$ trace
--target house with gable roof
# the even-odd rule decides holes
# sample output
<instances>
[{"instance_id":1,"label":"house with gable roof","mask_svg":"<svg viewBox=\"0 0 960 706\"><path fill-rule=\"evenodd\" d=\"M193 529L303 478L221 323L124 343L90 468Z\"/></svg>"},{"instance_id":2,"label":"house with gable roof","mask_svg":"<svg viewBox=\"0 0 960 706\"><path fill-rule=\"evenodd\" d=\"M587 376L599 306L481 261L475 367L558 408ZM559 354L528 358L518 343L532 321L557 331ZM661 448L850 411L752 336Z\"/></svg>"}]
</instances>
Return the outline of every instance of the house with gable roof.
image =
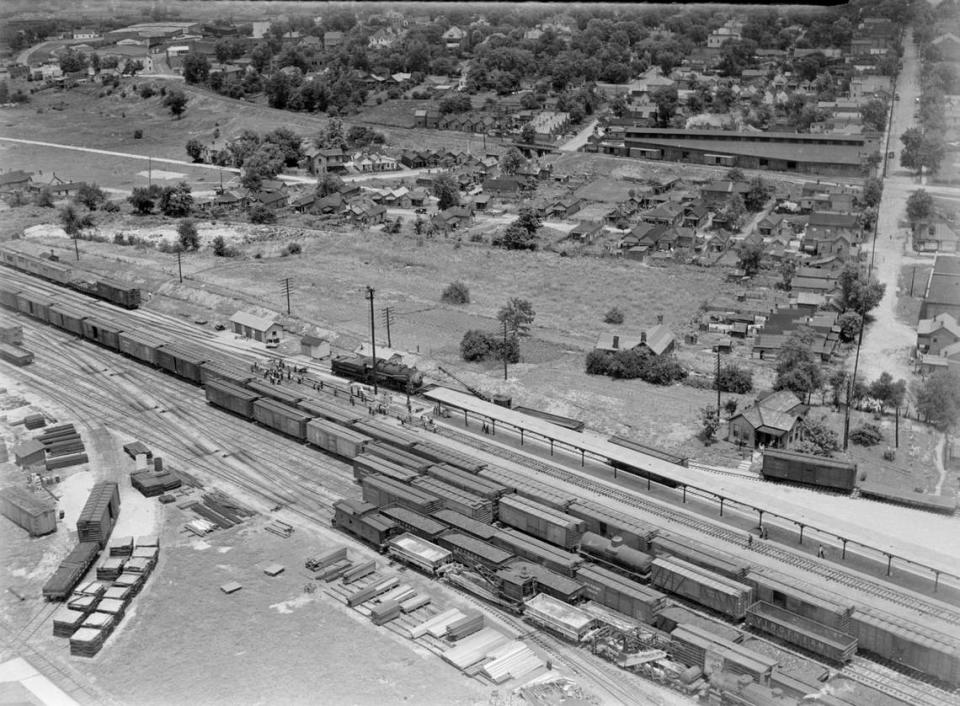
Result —
<instances>
[{"instance_id":1,"label":"house with gable roof","mask_svg":"<svg viewBox=\"0 0 960 706\"><path fill-rule=\"evenodd\" d=\"M763 447L788 448L801 438L801 423L809 408L790 390L781 390L758 397L754 404L744 409L729 420L727 440L751 448Z\"/></svg>"}]
</instances>

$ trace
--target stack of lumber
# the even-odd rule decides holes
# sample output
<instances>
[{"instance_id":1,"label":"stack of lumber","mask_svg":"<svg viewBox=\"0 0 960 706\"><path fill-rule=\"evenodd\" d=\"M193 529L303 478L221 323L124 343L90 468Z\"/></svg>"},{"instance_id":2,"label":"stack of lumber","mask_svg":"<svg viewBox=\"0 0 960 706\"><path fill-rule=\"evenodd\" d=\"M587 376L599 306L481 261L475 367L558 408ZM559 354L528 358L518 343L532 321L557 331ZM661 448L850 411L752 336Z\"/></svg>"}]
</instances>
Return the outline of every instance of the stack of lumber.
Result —
<instances>
[{"instance_id":1,"label":"stack of lumber","mask_svg":"<svg viewBox=\"0 0 960 706\"><path fill-rule=\"evenodd\" d=\"M305 563L305 568L310 571L319 571L338 562L347 558L347 550L345 546L340 545L326 550L316 557L307 559Z\"/></svg>"},{"instance_id":2,"label":"stack of lumber","mask_svg":"<svg viewBox=\"0 0 960 706\"><path fill-rule=\"evenodd\" d=\"M351 607L355 607L373 599L381 594L394 588L398 585L399 580L395 575L381 580L372 582L367 586L352 593L347 598L347 605Z\"/></svg>"},{"instance_id":3,"label":"stack of lumber","mask_svg":"<svg viewBox=\"0 0 960 706\"><path fill-rule=\"evenodd\" d=\"M81 595L75 594L67 601L67 608L71 610L79 612L85 616L94 611L99 601L99 598L91 595Z\"/></svg>"},{"instance_id":4,"label":"stack of lumber","mask_svg":"<svg viewBox=\"0 0 960 706\"><path fill-rule=\"evenodd\" d=\"M138 546L133 550L132 559L143 559L148 562L151 570L155 567L159 556L159 549L156 547L148 547Z\"/></svg>"},{"instance_id":5,"label":"stack of lumber","mask_svg":"<svg viewBox=\"0 0 960 706\"><path fill-rule=\"evenodd\" d=\"M342 576L342 581L344 585L348 585L367 576L376 570L376 560L369 560L360 563L346 570Z\"/></svg>"},{"instance_id":6,"label":"stack of lumber","mask_svg":"<svg viewBox=\"0 0 960 706\"><path fill-rule=\"evenodd\" d=\"M125 537L120 537L111 539L108 545L109 549L109 555L112 557L126 557L131 555L134 547L134 542L133 537L129 536Z\"/></svg>"},{"instance_id":7,"label":"stack of lumber","mask_svg":"<svg viewBox=\"0 0 960 706\"><path fill-rule=\"evenodd\" d=\"M101 631L105 640L113 631L115 624L115 619L113 615L102 612L98 610L88 615L81 626L87 628L93 628Z\"/></svg>"},{"instance_id":8,"label":"stack of lumber","mask_svg":"<svg viewBox=\"0 0 960 706\"><path fill-rule=\"evenodd\" d=\"M482 668L483 673L495 683L499 684L511 679L517 679L545 665L543 661L522 642L515 640L503 645L487 655L490 659Z\"/></svg>"},{"instance_id":9,"label":"stack of lumber","mask_svg":"<svg viewBox=\"0 0 960 706\"><path fill-rule=\"evenodd\" d=\"M398 605L403 603L409 599L413 598L416 594L415 590L408 584L401 584L381 595L378 600L381 604L390 601L396 601Z\"/></svg>"},{"instance_id":10,"label":"stack of lumber","mask_svg":"<svg viewBox=\"0 0 960 706\"><path fill-rule=\"evenodd\" d=\"M120 586L115 585L108 588L103 595L103 600L111 599L126 602L132 598L133 592L130 587Z\"/></svg>"},{"instance_id":11,"label":"stack of lumber","mask_svg":"<svg viewBox=\"0 0 960 706\"><path fill-rule=\"evenodd\" d=\"M399 616L401 613L400 603L395 600L390 600L379 603L371 608L371 620L376 625L383 625Z\"/></svg>"},{"instance_id":12,"label":"stack of lumber","mask_svg":"<svg viewBox=\"0 0 960 706\"><path fill-rule=\"evenodd\" d=\"M44 427L46 424L46 420L43 414L31 414L25 416L23 419L23 423L26 428L31 430Z\"/></svg>"},{"instance_id":13,"label":"stack of lumber","mask_svg":"<svg viewBox=\"0 0 960 706\"><path fill-rule=\"evenodd\" d=\"M324 581L329 583L343 576L344 573L350 569L352 562L348 559L342 559L326 567L315 575L315 579Z\"/></svg>"},{"instance_id":14,"label":"stack of lumber","mask_svg":"<svg viewBox=\"0 0 960 706\"><path fill-rule=\"evenodd\" d=\"M97 608L97 612L105 613L113 616L114 620L114 627L124 618L126 603L121 600L104 598L100 602Z\"/></svg>"},{"instance_id":15,"label":"stack of lumber","mask_svg":"<svg viewBox=\"0 0 960 706\"><path fill-rule=\"evenodd\" d=\"M148 470L144 470L134 472L130 474L131 483L140 493L146 497L156 497L162 495L167 491L181 487L182 483L181 479L171 471L164 471L160 473L152 472Z\"/></svg>"},{"instance_id":16,"label":"stack of lumber","mask_svg":"<svg viewBox=\"0 0 960 706\"><path fill-rule=\"evenodd\" d=\"M152 570L153 566L152 562L148 559L140 557L132 557L125 562L123 574L132 573L142 575L145 580Z\"/></svg>"},{"instance_id":17,"label":"stack of lumber","mask_svg":"<svg viewBox=\"0 0 960 706\"><path fill-rule=\"evenodd\" d=\"M125 571L114 581L114 585L129 588L131 592L131 597L137 594L141 589L145 580L144 574Z\"/></svg>"},{"instance_id":18,"label":"stack of lumber","mask_svg":"<svg viewBox=\"0 0 960 706\"><path fill-rule=\"evenodd\" d=\"M105 640L105 636L102 631L98 629L82 627L73 633L70 639L70 653L72 656L93 657L100 651Z\"/></svg>"},{"instance_id":19,"label":"stack of lumber","mask_svg":"<svg viewBox=\"0 0 960 706\"><path fill-rule=\"evenodd\" d=\"M53 635L59 637L70 637L81 625L85 619L86 614L66 607L62 607L57 609L53 616Z\"/></svg>"},{"instance_id":20,"label":"stack of lumber","mask_svg":"<svg viewBox=\"0 0 960 706\"><path fill-rule=\"evenodd\" d=\"M202 517L223 529L227 529L241 523L245 518L255 515L253 511L239 504L228 496L220 492L203 493L200 502L196 502L186 506Z\"/></svg>"},{"instance_id":21,"label":"stack of lumber","mask_svg":"<svg viewBox=\"0 0 960 706\"><path fill-rule=\"evenodd\" d=\"M101 565L97 567L96 572L97 579L103 581L114 581L122 573L125 561L125 558L120 556L110 556L105 559Z\"/></svg>"},{"instance_id":22,"label":"stack of lumber","mask_svg":"<svg viewBox=\"0 0 960 706\"><path fill-rule=\"evenodd\" d=\"M471 635L481 630L484 626L484 618L482 614L478 612L473 612L468 614L463 618L451 623L447 626L446 637L453 641L458 641Z\"/></svg>"},{"instance_id":23,"label":"stack of lumber","mask_svg":"<svg viewBox=\"0 0 960 706\"><path fill-rule=\"evenodd\" d=\"M100 599L108 587L108 584L102 581L96 580L98 581L89 581L82 584L77 587L75 592L80 595L91 596Z\"/></svg>"},{"instance_id":24,"label":"stack of lumber","mask_svg":"<svg viewBox=\"0 0 960 706\"><path fill-rule=\"evenodd\" d=\"M447 624L465 616L462 612L457 609L450 609L433 616L422 622L409 628L408 632L412 639L417 639L427 634L428 630L436 625L443 624L445 629Z\"/></svg>"},{"instance_id":25,"label":"stack of lumber","mask_svg":"<svg viewBox=\"0 0 960 706\"><path fill-rule=\"evenodd\" d=\"M430 596L426 594L420 594L410 598L409 598L401 602L400 606L403 613L411 613L425 606L430 604L431 600Z\"/></svg>"},{"instance_id":26,"label":"stack of lumber","mask_svg":"<svg viewBox=\"0 0 960 706\"><path fill-rule=\"evenodd\" d=\"M462 641L456 646L445 651L442 655L443 659L460 670L464 670L482 660L487 658L488 653L508 642L508 638L500 632L491 628L485 628Z\"/></svg>"}]
</instances>

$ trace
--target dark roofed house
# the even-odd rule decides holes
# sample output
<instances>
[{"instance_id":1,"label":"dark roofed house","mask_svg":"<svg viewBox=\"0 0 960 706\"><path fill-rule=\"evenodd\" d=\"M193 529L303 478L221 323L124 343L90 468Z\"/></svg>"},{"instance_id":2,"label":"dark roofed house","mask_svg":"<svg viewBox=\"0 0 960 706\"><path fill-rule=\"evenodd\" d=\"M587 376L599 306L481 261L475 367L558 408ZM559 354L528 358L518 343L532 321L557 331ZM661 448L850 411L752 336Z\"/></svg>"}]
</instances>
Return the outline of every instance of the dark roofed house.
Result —
<instances>
[{"instance_id":1,"label":"dark roofed house","mask_svg":"<svg viewBox=\"0 0 960 706\"><path fill-rule=\"evenodd\" d=\"M913 246L915 250L931 252L937 251L949 253L954 253L960 251L960 233L950 224L941 218L933 220L924 220L916 223L913 227Z\"/></svg>"},{"instance_id":2,"label":"dark roofed house","mask_svg":"<svg viewBox=\"0 0 960 706\"><path fill-rule=\"evenodd\" d=\"M726 180L710 182L701 186L700 191L701 198L706 205L711 208L715 208L722 207L733 194L739 194L742 196L748 192L750 188L749 184L742 182L736 182Z\"/></svg>"},{"instance_id":3,"label":"dark roofed house","mask_svg":"<svg viewBox=\"0 0 960 706\"><path fill-rule=\"evenodd\" d=\"M508 177L494 179L488 179L483 182L483 191L501 198L508 197L517 198L521 191L521 185L518 179Z\"/></svg>"},{"instance_id":4,"label":"dark roofed house","mask_svg":"<svg viewBox=\"0 0 960 706\"><path fill-rule=\"evenodd\" d=\"M696 229L704 226L708 220L709 212L705 202L701 199L686 204L682 217L681 225L686 228Z\"/></svg>"},{"instance_id":5,"label":"dark roofed house","mask_svg":"<svg viewBox=\"0 0 960 706\"><path fill-rule=\"evenodd\" d=\"M0 173L0 193L7 193L23 189L29 188L32 182L32 173L19 170Z\"/></svg>"},{"instance_id":6,"label":"dark roofed house","mask_svg":"<svg viewBox=\"0 0 960 706\"><path fill-rule=\"evenodd\" d=\"M936 258L933 271L929 278L921 307L920 318L933 318L943 313L949 313L956 319L960 320L960 257L950 257L941 255Z\"/></svg>"},{"instance_id":7,"label":"dark roofed house","mask_svg":"<svg viewBox=\"0 0 960 706\"><path fill-rule=\"evenodd\" d=\"M582 244L587 244L593 241L602 231L602 227L600 224L585 222L581 222L567 234L568 239L576 241Z\"/></svg>"},{"instance_id":8,"label":"dark roofed house","mask_svg":"<svg viewBox=\"0 0 960 706\"><path fill-rule=\"evenodd\" d=\"M808 408L792 391L782 390L758 398L754 405L743 410L730 419L727 440L752 448L767 446L777 448L787 448L801 437L800 423L806 414Z\"/></svg>"},{"instance_id":9,"label":"dark roofed house","mask_svg":"<svg viewBox=\"0 0 960 706\"><path fill-rule=\"evenodd\" d=\"M661 224L667 226L677 225L681 220L683 216L683 208L680 204L668 202L642 214L641 219L646 222L656 224Z\"/></svg>"}]
</instances>

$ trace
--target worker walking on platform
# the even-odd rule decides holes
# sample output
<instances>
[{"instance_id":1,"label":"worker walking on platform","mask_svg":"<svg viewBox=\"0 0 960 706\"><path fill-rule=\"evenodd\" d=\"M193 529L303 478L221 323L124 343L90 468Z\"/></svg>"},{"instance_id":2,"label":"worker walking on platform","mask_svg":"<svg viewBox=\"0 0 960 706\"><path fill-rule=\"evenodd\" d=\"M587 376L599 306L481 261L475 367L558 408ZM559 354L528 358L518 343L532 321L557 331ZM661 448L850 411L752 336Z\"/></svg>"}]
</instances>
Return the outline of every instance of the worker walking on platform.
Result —
<instances>
[{"instance_id":1,"label":"worker walking on platform","mask_svg":"<svg viewBox=\"0 0 960 706\"><path fill-rule=\"evenodd\" d=\"M753 544L753 537L752 533L748 533L748 537L747 544L748 548L752 548Z\"/></svg>"},{"instance_id":2,"label":"worker walking on platform","mask_svg":"<svg viewBox=\"0 0 960 706\"><path fill-rule=\"evenodd\" d=\"M825 552L822 544L820 544L818 550L818 558L822 559L825 558Z\"/></svg>"}]
</instances>

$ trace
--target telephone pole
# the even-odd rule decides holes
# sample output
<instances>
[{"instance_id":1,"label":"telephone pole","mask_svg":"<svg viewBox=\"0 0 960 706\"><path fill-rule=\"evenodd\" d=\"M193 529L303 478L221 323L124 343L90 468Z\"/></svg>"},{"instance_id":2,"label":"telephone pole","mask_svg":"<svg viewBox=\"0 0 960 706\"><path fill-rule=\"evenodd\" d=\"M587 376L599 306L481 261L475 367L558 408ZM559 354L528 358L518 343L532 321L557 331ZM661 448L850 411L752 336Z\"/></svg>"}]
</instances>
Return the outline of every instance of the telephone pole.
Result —
<instances>
[{"instance_id":1,"label":"telephone pole","mask_svg":"<svg viewBox=\"0 0 960 706\"><path fill-rule=\"evenodd\" d=\"M370 327L372 355L372 373L374 390L374 394L378 395L376 358L375 333L374 295L375 291L371 286L366 286L366 294L370 304Z\"/></svg>"},{"instance_id":2,"label":"telephone pole","mask_svg":"<svg viewBox=\"0 0 960 706\"><path fill-rule=\"evenodd\" d=\"M507 365L508 352L507 339L507 323L504 318L503 325L503 349L502 354L503 360L504 374L504 378L505 382L508 378Z\"/></svg>"},{"instance_id":3,"label":"telephone pole","mask_svg":"<svg viewBox=\"0 0 960 706\"><path fill-rule=\"evenodd\" d=\"M75 253L76 261L80 260L78 241L79 241L79 233L77 233L73 238L75 246Z\"/></svg>"},{"instance_id":4,"label":"telephone pole","mask_svg":"<svg viewBox=\"0 0 960 706\"><path fill-rule=\"evenodd\" d=\"M284 285L285 295L286 293L287 310L287 314L290 315L291 313L291 301L290 296L291 282L291 278L288 277L281 280Z\"/></svg>"},{"instance_id":5,"label":"telephone pole","mask_svg":"<svg viewBox=\"0 0 960 706\"><path fill-rule=\"evenodd\" d=\"M178 269L179 281L181 284L183 281L182 271L181 258L181 249L178 247L177 252Z\"/></svg>"},{"instance_id":6,"label":"telephone pole","mask_svg":"<svg viewBox=\"0 0 960 706\"><path fill-rule=\"evenodd\" d=\"M721 401L720 370L720 346L716 345L716 375L715 382L717 390L717 408L718 422L720 418Z\"/></svg>"},{"instance_id":7,"label":"telephone pole","mask_svg":"<svg viewBox=\"0 0 960 706\"><path fill-rule=\"evenodd\" d=\"M382 314L386 328L388 348L392 348L391 328L391 323L393 319L393 308L388 306L382 310Z\"/></svg>"}]
</instances>

